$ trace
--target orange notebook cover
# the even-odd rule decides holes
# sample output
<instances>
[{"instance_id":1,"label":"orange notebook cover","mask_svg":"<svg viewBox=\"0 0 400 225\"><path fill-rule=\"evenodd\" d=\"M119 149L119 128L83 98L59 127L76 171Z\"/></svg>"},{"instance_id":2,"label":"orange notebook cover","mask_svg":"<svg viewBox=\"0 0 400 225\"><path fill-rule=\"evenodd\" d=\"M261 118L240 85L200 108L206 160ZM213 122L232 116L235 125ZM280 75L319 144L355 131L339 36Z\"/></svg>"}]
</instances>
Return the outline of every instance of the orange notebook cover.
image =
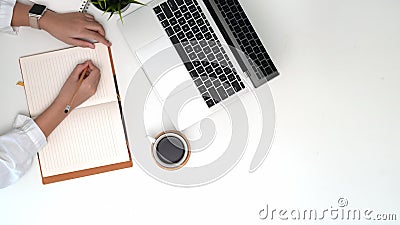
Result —
<instances>
[{"instance_id":1,"label":"orange notebook cover","mask_svg":"<svg viewBox=\"0 0 400 225\"><path fill-rule=\"evenodd\" d=\"M34 118L41 114L55 99L64 83L76 65L90 59L101 70L101 77L96 94L72 111L69 115L48 137L48 144L38 154L39 161L43 184L51 183L91 175L131 167L132 159L129 150L121 103L119 96L117 82L112 58L111 49L101 44L97 44L95 49L75 47L28 56L19 58L30 115Z\"/></svg>"}]
</instances>

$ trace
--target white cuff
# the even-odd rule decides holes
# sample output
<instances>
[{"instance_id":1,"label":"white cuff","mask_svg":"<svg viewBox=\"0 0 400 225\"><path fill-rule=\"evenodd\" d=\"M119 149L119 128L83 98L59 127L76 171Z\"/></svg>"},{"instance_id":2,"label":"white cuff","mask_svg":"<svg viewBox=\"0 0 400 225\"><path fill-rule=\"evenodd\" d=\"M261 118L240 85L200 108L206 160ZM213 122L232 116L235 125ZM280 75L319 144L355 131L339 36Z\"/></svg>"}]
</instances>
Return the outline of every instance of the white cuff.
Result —
<instances>
[{"instance_id":1,"label":"white cuff","mask_svg":"<svg viewBox=\"0 0 400 225\"><path fill-rule=\"evenodd\" d=\"M11 27L11 23L13 14L14 7L16 3L16 0L0 0L0 32L4 32L12 34L16 34L16 31Z\"/></svg>"},{"instance_id":2,"label":"white cuff","mask_svg":"<svg viewBox=\"0 0 400 225\"><path fill-rule=\"evenodd\" d=\"M29 137L35 147L31 149L35 151L34 154L36 154L36 149L42 149L47 143L46 137L45 136L42 131L34 121L34 120L29 117L22 115L17 115L13 125L14 128L20 130L21 132L26 133L28 137Z\"/></svg>"}]
</instances>

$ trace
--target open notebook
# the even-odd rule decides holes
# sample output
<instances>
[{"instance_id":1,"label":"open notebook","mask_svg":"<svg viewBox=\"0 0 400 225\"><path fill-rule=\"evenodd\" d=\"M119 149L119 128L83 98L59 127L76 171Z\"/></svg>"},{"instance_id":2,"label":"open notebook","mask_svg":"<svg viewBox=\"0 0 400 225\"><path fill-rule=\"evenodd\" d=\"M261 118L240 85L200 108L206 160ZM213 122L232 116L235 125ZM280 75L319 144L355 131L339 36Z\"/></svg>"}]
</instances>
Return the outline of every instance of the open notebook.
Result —
<instances>
[{"instance_id":1,"label":"open notebook","mask_svg":"<svg viewBox=\"0 0 400 225\"><path fill-rule=\"evenodd\" d=\"M19 58L29 110L31 117L35 118L47 108L57 96L64 83L76 65L90 59L101 70L101 77L96 94L74 110L70 114L51 134L48 138L48 145L38 153L42 176L44 184L75 178L133 166L127 142L120 102L118 98L118 89L112 62L111 49L101 44L96 44L96 48L92 49L76 47Z\"/></svg>"}]
</instances>

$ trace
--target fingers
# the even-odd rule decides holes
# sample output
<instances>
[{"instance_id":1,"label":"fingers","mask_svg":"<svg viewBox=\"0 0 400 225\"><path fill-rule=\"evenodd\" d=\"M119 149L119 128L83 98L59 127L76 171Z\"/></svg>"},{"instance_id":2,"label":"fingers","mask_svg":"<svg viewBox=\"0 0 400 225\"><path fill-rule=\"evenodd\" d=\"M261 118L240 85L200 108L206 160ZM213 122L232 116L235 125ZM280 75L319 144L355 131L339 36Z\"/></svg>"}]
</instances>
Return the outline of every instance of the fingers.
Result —
<instances>
[{"instance_id":1,"label":"fingers","mask_svg":"<svg viewBox=\"0 0 400 225\"><path fill-rule=\"evenodd\" d=\"M94 16L90 14L86 13L83 13L84 16L88 19L95 20Z\"/></svg>"},{"instance_id":2,"label":"fingers","mask_svg":"<svg viewBox=\"0 0 400 225\"><path fill-rule=\"evenodd\" d=\"M69 40L69 44L76 46L83 47L87 47L93 49L95 48L94 44L92 42L83 40L82 39L70 38Z\"/></svg>"},{"instance_id":3,"label":"fingers","mask_svg":"<svg viewBox=\"0 0 400 225\"><path fill-rule=\"evenodd\" d=\"M88 61L87 61L89 68L89 70L90 72L88 76L85 80L91 87L96 89L99 83L101 74L100 75L100 71L90 60Z\"/></svg>"},{"instance_id":4,"label":"fingers","mask_svg":"<svg viewBox=\"0 0 400 225\"><path fill-rule=\"evenodd\" d=\"M81 74L85 69L85 68L89 66L89 62L87 60L86 62L79 64L76 66L71 74L72 78L77 81L78 81Z\"/></svg>"},{"instance_id":5,"label":"fingers","mask_svg":"<svg viewBox=\"0 0 400 225\"><path fill-rule=\"evenodd\" d=\"M84 47L94 48L94 44L88 41L84 39L90 40L94 40L103 44L107 46L111 46L111 44L105 37L105 31L102 25L96 21L94 16L90 14L86 13L80 13L79 18L80 16L80 24L81 28L79 34L73 36L75 40L72 40L73 44L77 46Z\"/></svg>"},{"instance_id":6,"label":"fingers","mask_svg":"<svg viewBox=\"0 0 400 225\"><path fill-rule=\"evenodd\" d=\"M111 44L107 39L106 41L105 37L98 33L94 31L88 30L85 33L84 31L83 38L91 40L95 40L107 46L111 46Z\"/></svg>"},{"instance_id":7,"label":"fingers","mask_svg":"<svg viewBox=\"0 0 400 225\"><path fill-rule=\"evenodd\" d=\"M88 22L85 27L90 30L98 32L100 35L105 36L105 31L104 29L98 22L94 21L92 22Z\"/></svg>"}]
</instances>

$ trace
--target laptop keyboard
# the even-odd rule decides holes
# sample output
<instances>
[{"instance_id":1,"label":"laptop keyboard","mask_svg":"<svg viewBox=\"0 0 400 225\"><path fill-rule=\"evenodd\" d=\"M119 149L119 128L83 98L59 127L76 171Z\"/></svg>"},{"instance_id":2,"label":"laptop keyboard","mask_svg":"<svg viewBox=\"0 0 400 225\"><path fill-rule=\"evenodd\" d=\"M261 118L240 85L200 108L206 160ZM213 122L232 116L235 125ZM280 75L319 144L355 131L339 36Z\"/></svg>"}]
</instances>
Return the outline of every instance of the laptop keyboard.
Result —
<instances>
[{"instance_id":1,"label":"laptop keyboard","mask_svg":"<svg viewBox=\"0 0 400 225\"><path fill-rule=\"evenodd\" d=\"M241 6L237 0L216 0L214 1L221 13L229 27L239 45L241 49L246 55L250 57L249 61L259 79L266 77L271 79L279 74L266 50L257 34Z\"/></svg>"},{"instance_id":2,"label":"laptop keyboard","mask_svg":"<svg viewBox=\"0 0 400 225\"><path fill-rule=\"evenodd\" d=\"M210 108L245 88L245 86L224 49L218 39L196 0L169 0L154 7L153 9L178 53L198 89L207 105Z\"/></svg>"}]
</instances>

